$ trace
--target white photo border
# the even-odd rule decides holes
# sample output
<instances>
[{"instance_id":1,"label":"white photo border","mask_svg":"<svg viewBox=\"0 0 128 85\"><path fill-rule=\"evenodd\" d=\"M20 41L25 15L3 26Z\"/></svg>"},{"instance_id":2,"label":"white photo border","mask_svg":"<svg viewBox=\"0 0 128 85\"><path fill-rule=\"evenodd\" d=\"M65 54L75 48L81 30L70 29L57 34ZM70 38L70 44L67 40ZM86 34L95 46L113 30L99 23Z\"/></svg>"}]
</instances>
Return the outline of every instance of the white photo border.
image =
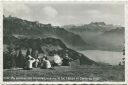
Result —
<instances>
[{"instance_id":1,"label":"white photo border","mask_svg":"<svg viewBox=\"0 0 128 85\"><path fill-rule=\"evenodd\" d=\"M62 1L58 0L43 0L43 1L41 0L5 0L2 2L1 0L0 5L0 83L3 84L114 84L112 85L121 84L128 84L128 56L127 58L128 54L128 2L125 0L85 0L87 1L83 0L60 0ZM125 54L126 52L125 57L125 81L123 82L107 82L109 81L103 82L83 82L85 81L77 82L72 81L74 82L64 81L65 82L60 82L56 81L58 82L52 81L53 82L49 81L50 82L41 81L43 82L39 81L35 81L31 82L33 81L27 82L29 81L25 82L27 81L16 82L18 81L11 82L9 81L7 82L3 81L3 8L2 3L4 2L5 4L5 2L9 2L12 1L10 2L14 1L12 2L18 1L19 3L22 2L29 2L34 3L36 1L36 3L41 3L39 2L44 3L68 3L66 2L71 3L77 3L75 4L81 3L85 3L89 4L90 2L90 4L94 3L98 3L105 4L103 3L112 4L124 4L125 16L124 14L125 18Z\"/></svg>"}]
</instances>

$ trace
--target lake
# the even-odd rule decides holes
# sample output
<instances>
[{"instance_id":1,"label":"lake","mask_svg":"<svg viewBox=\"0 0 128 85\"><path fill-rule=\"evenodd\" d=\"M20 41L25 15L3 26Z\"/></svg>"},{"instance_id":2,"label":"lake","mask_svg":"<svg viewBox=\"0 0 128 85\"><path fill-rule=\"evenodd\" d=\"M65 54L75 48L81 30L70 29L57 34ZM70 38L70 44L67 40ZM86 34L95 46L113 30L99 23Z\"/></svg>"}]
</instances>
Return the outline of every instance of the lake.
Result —
<instances>
[{"instance_id":1,"label":"lake","mask_svg":"<svg viewBox=\"0 0 128 85\"><path fill-rule=\"evenodd\" d=\"M121 52L105 51L97 50L88 50L84 51L78 51L83 54L89 58L97 62L101 62L108 63L112 65L118 65L120 61L121 61L123 57L123 53Z\"/></svg>"}]
</instances>

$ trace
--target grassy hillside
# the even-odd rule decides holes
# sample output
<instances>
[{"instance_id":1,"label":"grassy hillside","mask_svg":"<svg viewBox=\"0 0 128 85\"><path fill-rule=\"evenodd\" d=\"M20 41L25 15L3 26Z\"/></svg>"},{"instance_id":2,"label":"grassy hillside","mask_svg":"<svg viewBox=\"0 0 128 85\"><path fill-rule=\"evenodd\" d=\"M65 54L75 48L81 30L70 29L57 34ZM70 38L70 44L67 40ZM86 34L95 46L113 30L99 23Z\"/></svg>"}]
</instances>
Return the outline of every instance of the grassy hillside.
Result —
<instances>
[{"instance_id":1,"label":"grassy hillside","mask_svg":"<svg viewBox=\"0 0 128 85\"><path fill-rule=\"evenodd\" d=\"M80 65L82 66L69 67L71 66L64 67L66 66L59 67L55 67L54 70L46 69L41 69L37 68L32 70L22 70L14 69L16 70L9 69L5 69L3 74L4 76L4 81L111 81L116 82L116 81L120 82L124 81L124 68L120 66L93 66L83 65L85 66Z\"/></svg>"}]
</instances>

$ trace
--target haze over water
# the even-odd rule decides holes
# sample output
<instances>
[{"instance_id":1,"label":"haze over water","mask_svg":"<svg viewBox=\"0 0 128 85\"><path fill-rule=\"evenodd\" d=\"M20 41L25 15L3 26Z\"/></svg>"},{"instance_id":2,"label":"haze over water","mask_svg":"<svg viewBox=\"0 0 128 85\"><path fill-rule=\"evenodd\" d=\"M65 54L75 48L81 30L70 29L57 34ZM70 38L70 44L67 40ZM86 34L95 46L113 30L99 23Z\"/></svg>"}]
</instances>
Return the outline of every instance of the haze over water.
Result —
<instances>
[{"instance_id":1,"label":"haze over water","mask_svg":"<svg viewBox=\"0 0 128 85\"><path fill-rule=\"evenodd\" d=\"M97 62L101 62L108 63L112 65L118 65L121 60L123 57L123 53L121 52L116 52L108 51L94 50L87 50L85 51L80 51L78 52L82 53L89 58Z\"/></svg>"}]
</instances>

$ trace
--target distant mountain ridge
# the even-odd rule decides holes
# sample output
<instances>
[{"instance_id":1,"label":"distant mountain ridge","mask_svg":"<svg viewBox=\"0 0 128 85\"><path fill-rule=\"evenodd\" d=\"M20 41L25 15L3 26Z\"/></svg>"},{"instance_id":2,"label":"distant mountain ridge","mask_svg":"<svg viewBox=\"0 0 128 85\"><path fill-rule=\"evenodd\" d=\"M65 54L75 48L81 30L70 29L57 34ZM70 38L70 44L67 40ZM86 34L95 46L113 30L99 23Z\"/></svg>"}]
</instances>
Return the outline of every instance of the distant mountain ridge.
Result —
<instances>
[{"instance_id":1,"label":"distant mountain ridge","mask_svg":"<svg viewBox=\"0 0 128 85\"><path fill-rule=\"evenodd\" d=\"M36 21L34 22L20 19L16 17L12 17L10 16L8 17L4 17L3 22L3 26L4 30L3 28L4 35L12 35L16 37L27 37L38 38L36 37L40 38L51 37L60 39L69 47L73 49L80 49L78 50L85 49L91 49L94 47L92 46L91 46L83 40L82 39L79 35L73 33L66 30L65 29L58 26L53 26L50 24L42 24Z\"/></svg>"},{"instance_id":2,"label":"distant mountain ridge","mask_svg":"<svg viewBox=\"0 0 128 85\"><path fill-rule=\"evenodd\" d=\"M107 25L106 23L102 22L93 22L89 24L81 25L78 26L74 25L66 25L61 27L57 26L53 26L50 24L44 24L37 22L39 21L34 21L34 22L21 19L16 17L11 17L12 16L8 17L4 17L3 20L3 28L4 36L8 35L12 35L16 37L17 38L34 38L32 39L41 38L45 38L49 37L56 38L62 40L63 43L68 47L75 50L106 50L121 51L123 47L124 41L124 31L125 31L124 27L112 25Z\"/></svg>"},{"instance_id":3,"label":"distant mountain ridge","mask_svg":"<svg viewBox=\"0 0 128 85\"><path fill-rule=\"evenodd\" d=\"M68 56L74 60L79 60L81 65L87 64L89 65L93 64L97 64L96 62L90 59L84 55L76 51L71 49L70 46L74 46L75 47L74 49L78 47L80 48L84 47L83 49L85 49L85 47L83 46L89 45L84 41L82 40L80 36L71 32L69 32L64 29L57 26L51 26L51 24L42 24L38 22L33 22L25 20L20 19L15 17L4 17L3 22L3 30L4 34L3 38L4 50L4 54L6 54L6 52L8 49L8 47L12 47L16 49L20 49L25 50L28 48L32 48L38 50L40 54L41 53L44 53L48 55L49 56L55 52L55 51L62 57L67 53L70 55ZM65 45L66 42L67 45ZM3 56L6 57L6 55ZM65 43L63 43L64 41Z\"/></svg>"},{"instance_id":4,"label":"distant mountain ridge","mask_svg":"<svg viewBox=\"0 0 128 85\"><path fill-rule=\"evenodd\" d=\"M82 25L77 25L79 26L73 25L69 25L61 26L66 30L70 32L72 32L76 34L77 34L82 37L82 39L88 43L91 43L89 44L94 45L94 48L99 50L103 50L118 51L122 51L123 47L124 47L124 43L125 39L124 40L125 32L125 28L121 26L111 25L107 25L106 23L102 22L91 22L93 23Z\"/></svg>"},{"instance_id":5,"label":"distant mountain ridge","mask_svg":"<svg viewBox=\"0 0 128 85\"><path fill-rule=\"evenodd\" d=\"M114 29L117 29L124 30L124 27L120 26L113 25L111 24L107 24L103 22L92 22L88 24L78 25L67 25L61 26L67 30L72 31L73 31L73 30L78 32L87 31L102 31L100 32L110 31Z\"/></svg>"}]
</instances>

